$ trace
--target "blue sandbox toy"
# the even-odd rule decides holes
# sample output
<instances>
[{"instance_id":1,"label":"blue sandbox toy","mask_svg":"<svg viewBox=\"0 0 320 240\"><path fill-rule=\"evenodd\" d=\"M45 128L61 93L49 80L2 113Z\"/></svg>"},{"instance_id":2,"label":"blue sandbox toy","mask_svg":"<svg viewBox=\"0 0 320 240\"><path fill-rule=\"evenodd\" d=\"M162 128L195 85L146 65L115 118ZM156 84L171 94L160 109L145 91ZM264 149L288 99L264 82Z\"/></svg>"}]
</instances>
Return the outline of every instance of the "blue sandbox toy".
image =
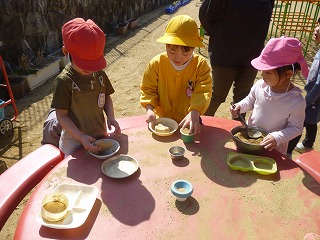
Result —
<instances>
[{"instance_id":1,"label":"blue sandbox toy","mask_svg":"<svg viewBox=\"0 0 320 240\"><path fill-rule=\"evenodd\" d=\"M176 1L169 5L166 9L166 13L170 14L176 12L179 8L180 7L185 5L187 4L192 0L183 0L179 1Z\"/></svg>"}]
</instances>

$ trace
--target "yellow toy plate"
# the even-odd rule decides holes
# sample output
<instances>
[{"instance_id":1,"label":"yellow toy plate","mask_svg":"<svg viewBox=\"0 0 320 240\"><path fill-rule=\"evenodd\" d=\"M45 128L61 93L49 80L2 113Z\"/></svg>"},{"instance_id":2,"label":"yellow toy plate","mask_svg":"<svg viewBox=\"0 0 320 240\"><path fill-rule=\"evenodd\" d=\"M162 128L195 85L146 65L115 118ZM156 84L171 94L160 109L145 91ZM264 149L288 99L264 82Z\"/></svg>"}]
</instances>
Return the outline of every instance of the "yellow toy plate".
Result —
<instances>
[{"instance_id":1,"label":"yellow toy plate","mask_svg":"<svg viewBox=\"0 0 320 240\"><path fill-rule=\"evenodd\" d=\"M239 170L245 172L250 171L254 171L260 174L264 175L273 174L277 172L277 165L275 161L271 158L253 155L252 155L233 152L228 154L227 159L227 163L230 168L234 170Z\"/></svg>"}]
</instances>

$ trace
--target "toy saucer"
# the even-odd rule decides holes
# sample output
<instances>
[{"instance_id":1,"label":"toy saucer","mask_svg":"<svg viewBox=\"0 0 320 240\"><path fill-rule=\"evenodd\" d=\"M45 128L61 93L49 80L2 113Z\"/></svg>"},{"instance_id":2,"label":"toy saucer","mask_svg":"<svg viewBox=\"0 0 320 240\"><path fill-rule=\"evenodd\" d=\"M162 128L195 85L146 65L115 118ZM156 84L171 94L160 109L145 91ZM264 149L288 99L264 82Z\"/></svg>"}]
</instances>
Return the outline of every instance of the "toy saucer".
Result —
<instances>
[{"instance_id":1,"label":"toy saucer","mask_svg":"<svg viewBox=\"0 0 320 240\"><path fill-rule=\"evenodd\" d=\"M168 118L160 118L156 119L156 124L155 124L152 122L150 122L148 126L149 128L155 135L160 136L169 136L173 134L178 128L178 124L175 120ZM160 132L156 131L156 126L157 124L161 124L168 127L169 128L169 132Z\"/></svg>"},{"instance_id":2,"label":"toy saucer","mask_svg":"<svg viewBox=\"0 0 320 240\"><path fill-rule=\"evenodd\" d=\"M111 145L111 147L98 153L96 153L89 151L90 154L95 157L103 160L107 159L107 158L112 156L118 152L120 148L120 144L115 140L111 139L101 139L97 141L101 141L105 143L110 143Z\"/></svg>"},{"instance_id":3,"label":"toy saucer","mask_svg":"<svg viewBox=\"0 0 320 240\"><path fill-rule=\"evenodd\" d=\"M193 187L191 183L185 180L176 180L178 181L174 181L171 185L171 190L172 194L176 197L178 201L184 201L189 197L192 195L193 191Z\"/></svg>"},{"instance_id":4,"label":"toy saucer","mask_svg":"<svg viewBox=\"0 0 320 240\"><path fill-rule=\"evenodd\" d=\"M125 178L130 176L135 173L138 169L139 165L137 160L134 158L128 155L120 154L104 161L101 167L103 173L107 176L113 178Z\"/></svg>"}]
</instances>

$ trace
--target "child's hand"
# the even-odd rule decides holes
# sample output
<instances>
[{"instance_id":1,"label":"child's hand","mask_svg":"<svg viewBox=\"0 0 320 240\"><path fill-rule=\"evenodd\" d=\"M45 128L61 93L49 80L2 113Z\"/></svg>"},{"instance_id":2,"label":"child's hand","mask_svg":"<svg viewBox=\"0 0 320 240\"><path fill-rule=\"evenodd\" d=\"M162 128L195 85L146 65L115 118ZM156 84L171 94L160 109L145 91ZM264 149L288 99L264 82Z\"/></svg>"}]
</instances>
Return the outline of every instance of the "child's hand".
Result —
<instances>
[{"instance_id":1,"label":"child's hand","mask_svg":"<svg viewBox=\"0 0 320 240\"><path fill-rule=\"evenodd\" d=\"M194 110L191 110L186 116L179 124L180 127L184 128L188 127L190 131L191 132L195 134L200 133L200 129L201 129L199 120L200 114L198 111Z\"/></svg>"},{"instance_id":2,"label":"child's hand","mask_svg":"<svg viewBox=\"0 0 320 240\"><path fill-rule=\"evenodd\" d=\"M274 137L272 135L268 134L262 141L260 144L260 145L264 145L264 148L270 151L274 149L277 145L276 141Z\"/></svg>"},{"instance_id":3,"label":"child's hand","mask_svg":"<svg viewBox=\"0 0 320 240\"><path fill-rule=\"evenodd\" d=\"M121 133L121 129L117 121L113 118L109 118L108 117L107 122L108 127L110 130L112 125L114 127L114 131L109 135L113 136L118 135Z\"/></svg>"},{"instance_id":4,"label":"child's hand","mask_svg":"<svg viewBox=\"0 0 320 240\"><path fill-rule=\"evenodd\" d=\"M154 122L152 123L156 124L156 115L153 111L152 109L147 109L146 116L146 121L147 123Z\"/></svg>"},{"instance_id":5,"label":"child's hand","mask_svg":"<svg viewBox=\"0 0 320 240\"><path fill-rule=\"evenodd\" d=\"M85 149L92 152L97 152L101 149L99 148L101 147L93 145L92 143L96 141L96 139L88 135L82 135L81 138L81 142Z\"/></svg>"},{"instance_id":6,"label":"child's hand","mask_svg":"<svg viewBox=\"0 0 320 240\"><path fill-rule=\"evenodd\" d=\"M241 109L239 105L237 104L235 104L231 103L230 111L232 115L233 118L237 118L239 117L238 112L240 112L240 108Z\"/></svg>"}]
</instances>

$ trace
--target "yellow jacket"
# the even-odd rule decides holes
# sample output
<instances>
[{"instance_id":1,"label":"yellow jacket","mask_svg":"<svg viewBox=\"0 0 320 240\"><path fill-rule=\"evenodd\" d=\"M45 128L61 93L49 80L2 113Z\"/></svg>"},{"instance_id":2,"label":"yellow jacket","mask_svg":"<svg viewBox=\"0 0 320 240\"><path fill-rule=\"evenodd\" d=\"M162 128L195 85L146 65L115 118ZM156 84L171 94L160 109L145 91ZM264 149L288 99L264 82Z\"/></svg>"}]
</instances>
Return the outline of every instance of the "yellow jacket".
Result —
<instances>
[{"instance_id":1,"label":"yellow jacket","mask_svg":"<svg viewBox=\"0 0 320 240\"><path fill-rule=\"evenodd\" d=\"M154 57L149 63L145 71L141 85L141 90L140 103L145 108L148 104L152 105L156 114L160 117L166 117L174 119L179 123L191 110L197 110L203 115L209 105L212 92L212 80L210 67L206 59L196 54L194 54L188 66L183 71L177 71L171 64L166 52Z\"/></svg>"}]
</instances>

